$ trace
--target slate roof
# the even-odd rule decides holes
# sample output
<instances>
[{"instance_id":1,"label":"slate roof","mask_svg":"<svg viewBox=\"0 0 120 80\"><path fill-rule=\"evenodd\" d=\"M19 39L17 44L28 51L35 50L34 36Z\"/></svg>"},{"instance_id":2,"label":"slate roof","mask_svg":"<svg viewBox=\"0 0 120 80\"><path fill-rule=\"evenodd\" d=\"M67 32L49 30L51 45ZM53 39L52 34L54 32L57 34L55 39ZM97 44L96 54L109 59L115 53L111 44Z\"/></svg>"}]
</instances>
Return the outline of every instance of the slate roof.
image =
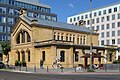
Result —
<instances>
[{"instance_id":1,"label":"slate roof","mask_svg":"<svg viewBox=\"0 0 120 80\"><path fill-rule=\"evenodd\" d=\"M19 17L21 18L25 21L30 24L32 24L32 20L36 20L38 21L34 24L40 25L47 26L45 27L50 27L51 29L51 27L59 29L69 30L82 32L89 33L90 33L90 29L87 28L83 26L79 26L66 23L62 22L50 21L36 18L33 18L25 16L24 17L22 16ZM98 34L94 32L92 32L95 34Z\"/></svg>"}]
</instances>

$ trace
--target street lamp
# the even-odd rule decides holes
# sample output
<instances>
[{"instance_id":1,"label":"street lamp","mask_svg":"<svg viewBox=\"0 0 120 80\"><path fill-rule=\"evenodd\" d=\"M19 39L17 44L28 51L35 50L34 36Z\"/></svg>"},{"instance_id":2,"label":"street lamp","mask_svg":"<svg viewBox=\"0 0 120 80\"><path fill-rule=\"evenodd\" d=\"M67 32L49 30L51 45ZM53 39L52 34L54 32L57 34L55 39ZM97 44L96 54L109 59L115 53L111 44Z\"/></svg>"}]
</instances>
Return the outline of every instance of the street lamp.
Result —
<instances>
[{"instance_id":1,"label":"street lamp","mask_svg":"<svg viewBox=\"0 0 120 80\"><path fill-rule=\"evenodd\" d=\"M90 69L92 69L92 0L90 0Z\"/></svg>"}]
</instances>

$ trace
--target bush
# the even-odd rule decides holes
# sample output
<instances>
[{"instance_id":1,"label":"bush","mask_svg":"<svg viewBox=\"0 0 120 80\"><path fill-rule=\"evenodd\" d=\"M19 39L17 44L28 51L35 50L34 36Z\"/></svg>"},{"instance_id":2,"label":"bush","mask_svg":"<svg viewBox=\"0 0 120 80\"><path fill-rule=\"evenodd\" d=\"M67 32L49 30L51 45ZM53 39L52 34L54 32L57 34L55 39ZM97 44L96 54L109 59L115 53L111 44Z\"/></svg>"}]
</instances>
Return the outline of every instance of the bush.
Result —
<instances>
[{"instance_id":1,"label":"bush","mask_svg":"<svg viewBox=\"0 0 120 80\"><path fill-rule=\"evenodd\" d=\"M20 64L20 63L17 59L15 62L15 66L19 66Z\"/></svg>"},{"instance_id":2,"label":"bush","mask_svg":"<svg viewBox=\"0 0 120 80\"><path fill-rule=\"evenodd\" d=\"M87 72L95 72L95 70L91 69L87 69Z\"/></svg>"},{"instance_id":3,"label":"bush","mask_svg":"<svg viewBox=\"0 0 120 80\"><path fill-rule=\"evenodd\" d=\"M120 60L116 60L112 62L114 63L112 64L120 64Z\"/></svg>"},{"instance_id":4,"label":"bush","mask_svg":"<svg viewBox=\"0 0 120 80\"><path fill-rule=\"evenodd\" d=\"M22 66L25 67L26 67L26 62L24 61L22 61Z\"/></svg>"}]
</instances>

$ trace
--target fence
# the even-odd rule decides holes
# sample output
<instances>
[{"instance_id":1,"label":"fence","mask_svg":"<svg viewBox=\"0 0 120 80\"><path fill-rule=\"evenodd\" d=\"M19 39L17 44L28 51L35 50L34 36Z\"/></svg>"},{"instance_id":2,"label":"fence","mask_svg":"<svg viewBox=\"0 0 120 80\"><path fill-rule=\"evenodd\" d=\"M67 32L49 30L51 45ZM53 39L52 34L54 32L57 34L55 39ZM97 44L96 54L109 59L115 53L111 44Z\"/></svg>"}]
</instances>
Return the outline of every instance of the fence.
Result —
<instances>
[{"instance_id":1,"label":"fence","mask_svg":"<svg viewBox=\"0 0 120 80\"><path fill-rule=\"evenodd\" d=\"M120 72L120 64L105 64L103 65L105 72Z\"/></svg>"},{"instance_id":2,"label":"fence","mask_svg":"<svg viewBox=\"0 0 120 80\"><path fill-rule=\"evenodd\" d=\"M87 72L87 69L82 68L78 68L74 67L75 68L64 68L58 69L60 68L56 69L49 69L48 65L45 69L38 68L35 66L32 68L26 67L14 66L10 67L12 68L9 67L10 70L19 71L29 72L36 73L44 73L55 72L59 72L57 73L62 72ZM95 69L95 72L120 72L120 64L104 64L102 69Z\"/></svg>"}]
</instances>

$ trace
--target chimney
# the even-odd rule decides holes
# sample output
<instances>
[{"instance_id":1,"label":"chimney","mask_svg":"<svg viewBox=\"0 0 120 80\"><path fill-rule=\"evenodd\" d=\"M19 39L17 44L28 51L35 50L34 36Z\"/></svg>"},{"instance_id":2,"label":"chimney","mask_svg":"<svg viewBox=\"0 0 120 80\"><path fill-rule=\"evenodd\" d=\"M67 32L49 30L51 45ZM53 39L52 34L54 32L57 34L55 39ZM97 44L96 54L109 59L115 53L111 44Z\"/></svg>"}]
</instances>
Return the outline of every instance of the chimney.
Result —
<instances>
[{"instance_id":1,"label":"chimney","mask_svg":"<svg viewBox=\"0 0 120 80\"><path fill-rule=\"evenodd\" d=\"M20 9L20 13L19 11L20 16L23 15L27 15L27 9Z\"/></svg>"},{"instance_id":2,"label":"chimney","mask_svg":"<svg viewBox=\"0 0 120 80\"><path fill-rule=\"evenodd\" d=\"M38 24L38 20L36 19L34 19L30 22L32 22L32 24Z\"/></svg>"}]
</instances>

